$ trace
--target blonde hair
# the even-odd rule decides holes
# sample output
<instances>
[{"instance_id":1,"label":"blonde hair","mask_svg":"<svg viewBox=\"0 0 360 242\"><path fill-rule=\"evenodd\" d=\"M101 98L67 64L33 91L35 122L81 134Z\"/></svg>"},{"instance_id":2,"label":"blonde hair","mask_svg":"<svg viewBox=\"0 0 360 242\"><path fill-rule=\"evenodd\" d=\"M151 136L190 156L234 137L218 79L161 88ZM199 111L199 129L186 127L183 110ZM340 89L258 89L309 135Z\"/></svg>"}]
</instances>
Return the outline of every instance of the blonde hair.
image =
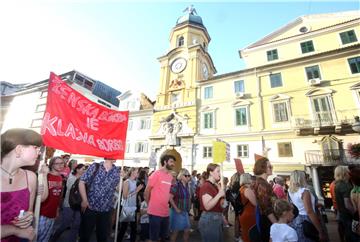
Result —
<instances>
[{"instance_id":1,"label":"blonde hair","mask_svg":"<svg viewBox=\"0 0 360 242\"><path fill-rule=\"evenodd\" d=\"M280 218L284 212L291 211L293 210L292 206L288 201L281 199L276 199L274 203L274 213L278 219L279 218Z\"/></svg>"},{"instance_id":2,"label":"blonde hair","mask_svg":"<svg viewBox=\"0 0 360 242\"><path fill-rule=\"evenodd\" d=\"M303 171L296 170L292 172L290 176L290 180L289 191L293 193L298 191L299 189L300 188L305 187L307 183L306 182L305 172Z\"/></svg>"},{"instance_id":3,"label":"blonde hair","mask_svg":"<svg viewBox=\"0 0 360 242\"><path fill-rule=\"evenodd\" d=\"M335 181L344 180L346 180L348 173L349 175L349 170L347 166L337 166L334 171L334 177Z\"/></svg>"},{"instance_id":4,"label":"blonde hair","mask_svg":"<svg viewBox=\"0 0 360 242\"><path fill-rule=\"evenodd\" d=\"M183 168L181 169L180 170L177 176L177 179L180 180L183 175L190 175L189 171L187 169Z\"/></svg>"},{"instance_id":5,"label":"blonde hair","mask_svg":"<svg viewBox=\"0 0 360 242\"><path fill-rule=\"evenodd\" d=\"M127 172L127 178L130 178L132 173L133 172L139 169L136 167L132 167L128 169Z\"/></svg>"},{"instance_id":6,"label":"blonde hair","mask_svg":"<svg viewBox=\"0 0 360 242\"><path fill-rule=\"evenodd\" d=\"M240 179L240 186L247 184L251 184L252 182L251 175L248 173L243 173L245 174L241 174Z\"/></svg>"}]
</instances>

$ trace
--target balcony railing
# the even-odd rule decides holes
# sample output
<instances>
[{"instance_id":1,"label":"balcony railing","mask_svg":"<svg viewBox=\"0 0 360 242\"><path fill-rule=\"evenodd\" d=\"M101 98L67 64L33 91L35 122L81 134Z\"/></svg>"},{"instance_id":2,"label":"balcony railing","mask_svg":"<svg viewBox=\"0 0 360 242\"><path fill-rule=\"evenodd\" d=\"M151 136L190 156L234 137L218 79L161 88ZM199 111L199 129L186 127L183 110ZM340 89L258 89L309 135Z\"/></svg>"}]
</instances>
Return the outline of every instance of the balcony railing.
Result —
<instances>
[{"instance_id":1,"label":"balcony railing","mask_svg":"<svg viewBox=\"0 0 360 242\"><path fill-rule=\"evenodd\" d=\"M319 165L330 166L343 165L356 164L360 164L360 159L356 159L351 157L347 150L343 149L333 149L331 150L327 150L324 152L320 150L311 150L305 151L305 160L307 165Z\"/></svg>"},{"instance_id":2,"label":"balcony railing","mask_svg":"<svg viewBox=\"0 0 360 242\"><path fill-rule=\"evenodd\" d=\"M308 115L310 114L302 115L296 115L292 117L292 126L295 128L307 128L322 127L340 125L346 124L351 125L354 121L354 116L359 116L359 113L360 114L358 109L347 109L345 110L336 110L336 112L317 112L314 116Z\"/></svg>"}]
</instances>

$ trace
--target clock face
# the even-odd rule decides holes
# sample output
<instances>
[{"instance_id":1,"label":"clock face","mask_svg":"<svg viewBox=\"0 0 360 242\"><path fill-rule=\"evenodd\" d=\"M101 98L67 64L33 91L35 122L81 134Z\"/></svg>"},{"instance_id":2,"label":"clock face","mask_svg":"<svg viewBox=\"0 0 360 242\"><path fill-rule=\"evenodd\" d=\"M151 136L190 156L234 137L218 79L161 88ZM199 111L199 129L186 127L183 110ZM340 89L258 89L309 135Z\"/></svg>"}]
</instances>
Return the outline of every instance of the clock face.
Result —
<instances>
[{"instance_id":1,"label":"clock face","mask_svg":"<svg viewBox=\"0 0 360 242\"><path fill-rule=\"evenodd\" d=\"M209 74L207 65L204 63L203 62L202 69L203 78L206 79L208 78Z\"/></svg>"},{"instance_id":2,"label":"clock face","mask_svg":"<svg viewBox=\"0 0 360 242\"><path fill-rule=\"evenodd\" d=\"M171 71L174 73L179 73L183 71L186 67L187 62L186 59L182 58L177 58L179 59L174 60L172 64L171 65Z\"/></svg>"}]
</instances>

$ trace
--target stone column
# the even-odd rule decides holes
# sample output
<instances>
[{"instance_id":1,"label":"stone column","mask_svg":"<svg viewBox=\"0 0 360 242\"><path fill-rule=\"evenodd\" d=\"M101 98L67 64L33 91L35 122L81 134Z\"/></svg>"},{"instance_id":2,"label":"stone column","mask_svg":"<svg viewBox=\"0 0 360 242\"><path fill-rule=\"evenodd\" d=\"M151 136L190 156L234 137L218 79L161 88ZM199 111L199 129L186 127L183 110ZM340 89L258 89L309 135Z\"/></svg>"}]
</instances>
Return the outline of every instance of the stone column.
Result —
<instances>
[{"instance_id":1,"label":"stone column","mask_svg":"<svg viewBox=\"0 0 360 242\"><path fill-rule=\"evenodd\" d=\"M324 204L324 199L322 195L320 182L317 170L315 166L312 166L311 169L312 180L314 189L319 201L319 203Z\"/></svg>"}]
</instances>

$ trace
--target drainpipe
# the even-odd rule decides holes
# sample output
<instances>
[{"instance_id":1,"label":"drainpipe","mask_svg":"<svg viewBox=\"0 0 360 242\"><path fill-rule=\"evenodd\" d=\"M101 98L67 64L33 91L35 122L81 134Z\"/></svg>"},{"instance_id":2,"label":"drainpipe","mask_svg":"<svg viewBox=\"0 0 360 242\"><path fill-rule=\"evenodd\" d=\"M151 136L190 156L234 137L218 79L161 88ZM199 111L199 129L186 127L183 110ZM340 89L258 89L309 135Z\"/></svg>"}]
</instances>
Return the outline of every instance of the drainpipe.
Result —
<instances>
[{"instance_id":1,"label":"drainpipe","mask_svg":"<svg viewBox=\"0 0 360 242\"><path fill-rule=\"evenodd\" d=\"M260 127L261 131L264 130L264 120L263 103L263 99L261 93L261 77L263 76L258 76L257 70L255 67L255 76L257 79L257 92L258 102L260 110Z\"/></svg>"}]
</instances>

